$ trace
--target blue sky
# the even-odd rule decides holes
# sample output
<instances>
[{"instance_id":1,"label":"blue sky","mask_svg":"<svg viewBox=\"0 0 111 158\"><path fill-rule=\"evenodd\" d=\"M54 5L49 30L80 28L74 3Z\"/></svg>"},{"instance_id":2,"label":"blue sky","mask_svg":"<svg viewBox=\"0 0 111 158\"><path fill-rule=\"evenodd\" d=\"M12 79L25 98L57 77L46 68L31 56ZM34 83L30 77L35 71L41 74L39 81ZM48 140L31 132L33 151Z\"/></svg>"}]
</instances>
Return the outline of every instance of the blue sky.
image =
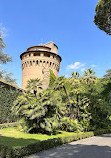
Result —
<instances>
[{"instance_id":1,"label":"blue sky","mask_svg":"<svg viewBox=\"0 0 111 158\"><path fill-rule=\"evenodd\" d=\"M103 31L99 30L93 22L95 11L95 7L98 0L84 0L86 1L80 0L81 1L75 0L9 0L1 0L0 5L0 26L4 33L4 40L6 44L6 48L4 49L4 53L8 53L9 55L13 57L13 62L1 67L7 69L7 71L13 73L13 78L17 79L18 86L21 87L22 76L21 63L19 56L23 52L29 47L34 45L43 44L52 41L58 45L59 49L59 54L62 58L60 69L59 76L63 75L70 76L73 71L77 71L82 74L85 69L90 68L94 69L98 77L102 77L107 69L111 68L111 43L110 36L106 35Z\"/></svg>"}]
</instances>

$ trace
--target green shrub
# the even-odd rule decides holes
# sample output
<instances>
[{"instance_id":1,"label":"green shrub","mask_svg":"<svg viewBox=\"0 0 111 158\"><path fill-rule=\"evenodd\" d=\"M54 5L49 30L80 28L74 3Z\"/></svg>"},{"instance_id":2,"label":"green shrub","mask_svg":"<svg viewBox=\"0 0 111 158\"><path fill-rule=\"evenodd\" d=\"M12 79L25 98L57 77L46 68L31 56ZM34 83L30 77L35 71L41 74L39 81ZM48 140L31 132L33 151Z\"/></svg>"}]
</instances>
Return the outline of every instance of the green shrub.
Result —
<instances>
[{"instance_id":1,"label":"green shrub","mask_svg":"<svg viewBox=\"0 0 111 158\"><path fill-rule=\"evenodd\" d=\"M60 129L63 130L70 132L77 132L82 131L82 127L78 122L77 120L73 120L68 117L64 117L61 121L60 125Z\"/></svg>"}]
</instances>

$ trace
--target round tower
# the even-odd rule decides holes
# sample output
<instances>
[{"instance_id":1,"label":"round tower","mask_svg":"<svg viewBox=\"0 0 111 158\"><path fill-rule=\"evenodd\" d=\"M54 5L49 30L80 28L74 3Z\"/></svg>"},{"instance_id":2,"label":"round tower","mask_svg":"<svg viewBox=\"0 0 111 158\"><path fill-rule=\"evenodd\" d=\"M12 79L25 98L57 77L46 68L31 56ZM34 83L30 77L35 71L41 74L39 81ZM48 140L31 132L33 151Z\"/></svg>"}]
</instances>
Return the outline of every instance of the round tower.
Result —
<instances>
[{"instance_id":1,"label":"round tower","mask_svg":"<svg viewBox=\"0 0 111 158\"><path fill-rule=\"evenodd\" d=\"M22 59L22 89L26 89L27 81L30 79L38 78L42 81L43 87L43 89L47 88L49 84L50 69L52 70L56 77L57 75L58 77L58 73L60 68L60 63L62 59L61 58L58 54L58 47L52 42L50 42L44 45L33 46L28 48L26 52L23 52L20 56L21 61Z\"/></svg>"}]
</instances>

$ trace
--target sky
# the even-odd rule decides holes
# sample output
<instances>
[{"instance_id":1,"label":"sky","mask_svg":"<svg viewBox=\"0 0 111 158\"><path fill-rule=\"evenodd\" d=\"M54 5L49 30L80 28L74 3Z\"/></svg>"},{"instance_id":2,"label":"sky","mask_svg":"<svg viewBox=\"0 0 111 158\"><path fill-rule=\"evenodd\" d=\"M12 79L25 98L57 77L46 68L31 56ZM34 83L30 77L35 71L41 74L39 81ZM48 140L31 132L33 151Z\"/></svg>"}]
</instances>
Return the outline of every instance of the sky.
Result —
<instances>
[{"instance_id":1,"label":"sky","mask_svg":"<svg viewBox=\"0 0 111 158\"><path fill-rule=\"evenodd\" d=\"M20 54L24 52L28 47L33 46L40 44L44 44L52 40L59 48L58 52L62 59L60 66L59 76L66 75L64 76L69 77L73 71L78 71L82 75L84 70L91 67L95 71L97 76L101 77L105 74L106 70L111 68L111 37L104 32L98 29L98 28L93 22L94 17L95 13L95 7L98 1L98 0L53 0L0 0L0 28L2 29L4 42L5 42L6 46L3 52L8 54L13 57L13 62L9 63L5 65L1 65L0 68L5 69L9 72L13 72L13 78L17 79L17 83L19 87L21 87L22 77L22 72L21 65Z\"/></svg>"}]
</instances>

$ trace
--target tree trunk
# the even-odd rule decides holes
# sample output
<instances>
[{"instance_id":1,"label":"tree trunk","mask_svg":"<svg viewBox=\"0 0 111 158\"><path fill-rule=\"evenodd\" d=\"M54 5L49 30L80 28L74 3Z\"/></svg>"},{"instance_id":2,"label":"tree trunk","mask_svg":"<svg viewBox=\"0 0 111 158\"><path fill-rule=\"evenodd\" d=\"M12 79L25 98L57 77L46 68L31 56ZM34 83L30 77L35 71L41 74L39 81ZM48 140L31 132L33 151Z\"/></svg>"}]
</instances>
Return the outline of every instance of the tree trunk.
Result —
<instances>
[{"instance_id":1,"label":"tree trunk","mask_svg":"<svg viewBox=\"0 0 111 158\"><path fill-rule=\"evenodd\" d=\"M66 89L64 85L63 84L63 88L65 92L68 102L68 103L70 107L70 118L72 118L72 113L71 112L72 110L70 101L69 96Z\"/></svg>"},{"instance_id":2,"label":"tree trunk","mask_svg":"<svg viewBox=\"0 0 111 158\"><path fill-rule=\"evenodd\" d=\"M79 94L77 94L77 101L76 99L77 103L76 110L77 116L78 121L79 119Z\"/></svg>"}]
</instances>

